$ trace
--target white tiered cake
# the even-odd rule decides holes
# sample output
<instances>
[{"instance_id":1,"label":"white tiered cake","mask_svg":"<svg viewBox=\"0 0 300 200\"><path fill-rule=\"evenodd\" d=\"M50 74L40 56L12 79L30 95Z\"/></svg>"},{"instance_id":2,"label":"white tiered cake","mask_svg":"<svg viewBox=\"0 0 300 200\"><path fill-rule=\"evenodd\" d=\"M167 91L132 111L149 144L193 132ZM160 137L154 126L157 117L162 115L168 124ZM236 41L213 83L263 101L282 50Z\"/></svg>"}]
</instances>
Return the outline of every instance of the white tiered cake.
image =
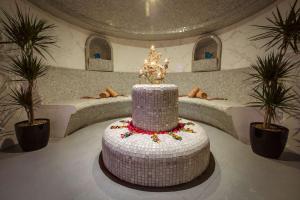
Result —
<instances>
[{"instance_id":1,"label":"white tiered cake","mask_svg":"<svg viewBox=\"0 0 300 200\"><path fill-rule=\"evenodd\" d=\"M171 130L178 125L178 86L171 84L156 84L152 85L148 84L133 85L132 96L132 110L133 108L132 119L133 125L144 130L151 131L164 131Z\"/></svg>"},{"instance_id":2,"label":"white tiered cake","mask_svg":"<svg viewBox=\"0 0 300 200\"><path fill-rule=\"evenodd\" d=\"M146 84L134 85L132 92L132 118L126 118L118 121L112 124L106 129L102 139L102 157L104 165L112 174L121 179L131 183L145 186L164 187L185 183L192 180L204 172L208 165L210 156L209 140L202 127L190 121L182 119L178 119L178 86L170 84L157 84L162 82L165 76L169 61L167 59L164 65L159 64L161 55L155 51L154 45L152 46L149 55L140 72L140 76L146 78L152 85Z\"/></svg>"}]
</instances>

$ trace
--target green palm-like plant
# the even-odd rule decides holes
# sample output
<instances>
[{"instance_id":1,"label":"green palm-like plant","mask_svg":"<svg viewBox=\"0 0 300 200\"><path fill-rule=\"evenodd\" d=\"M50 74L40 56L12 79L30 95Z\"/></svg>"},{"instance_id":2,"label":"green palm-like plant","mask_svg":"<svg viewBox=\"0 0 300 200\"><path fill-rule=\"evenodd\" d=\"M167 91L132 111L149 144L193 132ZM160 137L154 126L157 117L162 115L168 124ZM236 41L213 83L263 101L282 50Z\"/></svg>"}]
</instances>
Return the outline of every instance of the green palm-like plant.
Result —
<instances>
[{"instance_id":1,"label":"green palm-like plant","mask_svg":"<svg viewBox=\"0 0 300 200\"><path fill-rule=\"evenodd\" d=\"M17 76L21 78L22 81L26 80L31 83L32 82L41 77L45 75L48 69L43 63L41 57L40 59L35 56L31 55L22 54L21 56L17 57L10 57L11 61L10 65L6 66L3 67L4 70Z\"/></svg>"},{"instance_id":2,"label":"green palm-like plant","mask_svg":"<svg viewBox=\"0 0 300 200\"><path fill-rule=\"evenodd\" d=\"M24 108L27 114L27 116L29 120L29 124L33 124L34 122L34 115L33 108L42 101L41 100L41 99L37 97L32 96L32 92L31 92L29 87L21 87L19 88L13 89L9 95L10 99L7 101L6 105L10 107L15 109Z\"/></svg>"},{"instance_id":3,"label":"green palm-like plant","mask_svg":"<svg viewBox=\"0 0 300 200\"><path fill-rule=\"evenodd\" d=\"M256 27L263 31L263 32L254 36L250 37L250 40L256 41L257 40L267 40L267 42L262 46L267 48L267 50L279 44L279 48L282 54L285 54L286 50L291 47L295 53L299 53L299 48L298 46L300 42L300 8L296 7L299 0L295 0L295 2L291 6L288 14L284 17L277 6L276 11L272 13L273 18L266 18L270 23L270 25L253 25Z\"/></svg>"},{"instance_id":4,"label":"green palm-like plant","mask_svg":"<svg viewBox=\"0 0 300 200\"><path fill-rule=\"evenodd\" d=\"M257 60L256 64L251 65L252 70L253 71L249 73L251 79L255 85L260 85L264 84L268 85L272 82L292 81L293 80L291 79L296 77L293 72L298 66L299 62L291 62L291 60L287 58L285 58L283 54L275 54L274 52L270 52L265 58L257 57Z\"/></svg>"},{"instance_id":5,"label":"green palm-like plant","mask_svg":"<svg viewBox=\"0 0 300 200\"><path fill-rule=\"evenodd\" d=\"M35 51L42 56L45 57L45 53L51 56L48 50L48 48L56 43L56 40L54 36L48 34L49 31L54 30L52 29L56 27L52 24L48 24L45 20L42 20L30 14L29 11L23 12L16 3L16 15L11 15L3 9L2 11L4 18L0 20L2 24L3 34L8 40L0 43L7 43L16 44L20 48L23 53L27 54L31 54Z\"/></svg>"},{"instance_id":6,"label":"green palm-like plant","mask_svg":"<svg viewBox=\"0 0 300 200\"><path fill-rule=\"evenodd\" d=\"M33 92L36 83L36 79L45 75L47 71L47 67L43 63L43 59L45 59L45 52L51 56L49 52L49 47L55 45L55 36L49 35L49 31L53 30L55 26L37 18L38 17L32 15L28 12L22 12L18 5L16 3L16 15L14 16L9 14L3 10L2 11L4 18L0 20L3 27L3 33L7 40L7 41L1 43L8 43L17 45L22 53L17 57L10 57L11 63L7 66L3 67L3 70L18 77L16 81L22 81L26 83L21 87L12 89L10 95L10 99L6 104L11 107L23 107L27 113L29 125L33 125L35 120L34 115L34 106L41 101L34 97ZM37 54L43 57L39 58L34 54Z\"/></svg>"},{"instance_id":7,"label":"green palm-like plant","mask_svg":"<svg viewBox=\"0 0 300 200\"><path fill-rule=\"evenodd\" d=\"M250 78L254 84L253 91L251 95L256 101L250 102L250 105L257 107L265 111L264 119L263 128L269 129L272 128L271 122L277 118L277 109L289 114L299 112L299 108L295 101L299 98L295 92L293 91L292 86L288 87L286 85L287 82L293 80L290 78L294 77L294 71L299 63L300 62L291 62L288 58L284 58L284 55L280 53L276 54L273 52L263 58L257 57L257 63L251 66Z\"/></svg>"},{"instance_id":8,"label":"green palm-like plant","mask_svg":"<svg viewBox=\"0 0 300 200\"><path fill-rule=\"evenodd\" d=\"M34 108L40 101L36 99L33 94L33 90L35 86L36 79L41 77L45 75L48 69L42 62L42 60L31 54L23 54L20 56L15 58L11 57L11 64L7 66L3 67L4 70L22 79L18 81L27 81L27 87L16 88L12 90L11 95L10 93L11 100L9 100L7 104L11 107L21 107L25 108L28 118L30 124L33 124L34 120Z\"/></svg>"},{"instance_id":9,"label":"green palm-like plant","mask_svg":"<svg viewBox=\"0 0 300 200\"><path fill-rule=\"evenodd\" d=\"M263 128L267 128L267 129L271 128L271 124L272 120L275 120L277 115L276 110L278 109L283 111L284 112L289 113L294 112L296 108L294 103L297 98L296 94L292 93L291 91L291 87L286 88L283 84L279 84L277 85L273 85L269 87L256 88L251 95L253 97L257 100L253 102L251 102L252 106L259 107L265 110L264 121Z\"/></svg>"}]
</instances>

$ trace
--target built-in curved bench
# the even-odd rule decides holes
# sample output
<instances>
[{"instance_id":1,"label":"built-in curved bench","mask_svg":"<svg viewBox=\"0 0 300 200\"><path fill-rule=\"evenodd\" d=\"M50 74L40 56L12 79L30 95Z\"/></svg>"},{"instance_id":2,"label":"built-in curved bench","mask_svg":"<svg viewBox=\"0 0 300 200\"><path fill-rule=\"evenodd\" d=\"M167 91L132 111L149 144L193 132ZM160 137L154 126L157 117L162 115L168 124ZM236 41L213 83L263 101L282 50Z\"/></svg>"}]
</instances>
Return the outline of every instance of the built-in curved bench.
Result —
<instances>
[{"instance_id":1,"label":"built-in curved bench","mask_svg":"<svg viewBox=\"0 0 300 200\"><path fill-rule=\"evenodd\" d=\"M51 122L52 137L57 137L61 138L73 133L79 129L98 122L121 117L131 116L131 97L124 97L118 97L103 99L81 99L70 101L66 101L59 103L44 105L39 110L38 115L45 117L50 118ZM221 100L215 100L211 101L185 97L179 97L179 113L180 117L203 122L211 125L225 131L234 137L246 143L249 143L248 130L251 118L247 117L243 122L240 122L240 116L246 113L254 113L254 110L247 107L241 104L229 101Z\"/></svg>"},{"instance_id":2,"label":"built-in curved bench","mask_svg":"<svg viewBox=\"0 0 300 200\"><path fill-rule=\"evenodd\" d=\"M245 143L249 143L249 124L252 122L262 118L258 110L240 103L226 100L207 100L195 98L181 97L179 99L179 113L180 117L202 122L209 124L224 131L228 133L234 137Z\"/></svg>"},{"instance_id":3,"label":"built-in curved bench","mask_svg":"<svg viewBox=\"0 0 300 200\"><path fill-rule=\"evenodd\" d=\"M131 115L131 97L125 97L122 96L118 97L103 99L85 99L71 100L53 103L46 104L41 106L37 112L37 116L45 117L50 119L51 123L51 137L60 138L65 137L70 134L79 129L98 122L120 117L126 117Z\"/></svg>"},{"instance_id":4,"label":"built-in curved bench","mask_svg":"<svg viewBox=\"0 0 300 200\"><path fill-rule=\"evenodd\" d=\"M133 85L139 83L138 73L112 72L100 72L50 67L47 75L38 80L38 91L43 99L43 106L38 111L37 116L51 118L51 129L52 137L64 137L81 128L97 122L120 117L131 116L131 102L130 93ZM245 106L245 102L249 102L249 86L245 82L247 69L236 69L230 70L195 73L188 72L184 73L169 73L165 82L175 84L179 87L179 95L187 94L194 86L200 87L209 94L210 97L223 97L228 99L227 101L215 100L210 101L198 99L192 99L185 97L179 97L179 115L184 118L207 123L225 131L233 136L246 143L249 143L249 124L251 120L255 121L259 120L257 113L253 111L254 109ZM120 93L129 96L104 99L80 99L80 97L85 96L95 95L104 90L110 86Z\"/></svg>"},{"instance_id":5,"label":"built-in curved bench","mask_svg":"<svg viewBox=\"0 0 300 200\"><path fill-rule=\"evenodd\" d=\"M186 118L197 121L201 121L223 130L237 138L239 137L236 132L233 124L232 117L228 110L233 107L241 107L241 104L232 102L224 100L218 100L210 101L202 99L195 98L181 97L179 103L179 112L181 117Z\"/></svg>"}]
</instances>

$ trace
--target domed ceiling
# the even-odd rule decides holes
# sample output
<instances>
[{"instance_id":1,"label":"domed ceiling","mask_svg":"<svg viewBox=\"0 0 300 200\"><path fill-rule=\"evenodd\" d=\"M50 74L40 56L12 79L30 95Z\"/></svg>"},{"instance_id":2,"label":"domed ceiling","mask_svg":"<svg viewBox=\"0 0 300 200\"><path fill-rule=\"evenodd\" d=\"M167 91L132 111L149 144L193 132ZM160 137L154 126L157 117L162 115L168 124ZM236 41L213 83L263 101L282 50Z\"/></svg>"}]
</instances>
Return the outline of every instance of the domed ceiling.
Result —
<instances>
[{"instance_id":1,"label":"domed ceiling","mask_svg":"<svg viewBox=\"0 0 300 200\"><path fill-rule=\"evenodd\" d=\"M174 39L192 36L216 30L236 22L255 13L273 2L275 0L50 0L29 0L29 1L54 15L72 23L99 33L118 37L145 40L151 40Z\"/></svg>"}]
</instances>

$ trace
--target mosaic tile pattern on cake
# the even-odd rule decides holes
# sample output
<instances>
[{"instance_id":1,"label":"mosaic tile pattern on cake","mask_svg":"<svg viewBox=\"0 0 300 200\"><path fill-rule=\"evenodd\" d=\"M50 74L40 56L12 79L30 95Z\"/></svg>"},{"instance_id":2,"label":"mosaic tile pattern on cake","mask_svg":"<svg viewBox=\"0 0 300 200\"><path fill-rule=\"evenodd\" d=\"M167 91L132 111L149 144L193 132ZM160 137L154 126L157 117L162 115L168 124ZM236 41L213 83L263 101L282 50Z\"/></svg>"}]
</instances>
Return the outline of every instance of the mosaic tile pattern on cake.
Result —
<instances>
[{"instance_id":1,"label":"mosaic tile pattern on cake","mask_svg":"<svg viewBox=\"0 0 300 200\"><path fill-rule=\"evenodd\" d=\"M157 131L170 130L177 126L178 118L178 89L177 85L167 84L152 85L146 84L133 85L132 95L133 115L133 124L136 126L145 130Z\"/></svg>"},{"instance_id":2,"label":"mosaic tile pattern on cake","mask_svg":"<svg viewBox=\"0 0 300 200\"><path fill-rule=\"evenodd\" d=\"M199 176L208 167L210 153L209 146L209 139L202 127L196 124L194 125L186 125L186 126L194 129L194 133L189 133L181 131L176 133L178 135L182 137L182 140L176 140L167 134L159 134L160 143L156 143L151 140L151 135L143 134L134 134L127 138L122 138L121 135L125 133L128 129L110 129L111 126L121 126L125 124L119 121L118 121L109 126L105 131L102 141L102 150L103 160L106 167L110 172L121 179L134 184L159 187L174 185L187 182ZM182 119L182 122L188 124L190 121ZM131 120L131 118L127 118L123 120Z\"/></svg>"}]
</instances>

